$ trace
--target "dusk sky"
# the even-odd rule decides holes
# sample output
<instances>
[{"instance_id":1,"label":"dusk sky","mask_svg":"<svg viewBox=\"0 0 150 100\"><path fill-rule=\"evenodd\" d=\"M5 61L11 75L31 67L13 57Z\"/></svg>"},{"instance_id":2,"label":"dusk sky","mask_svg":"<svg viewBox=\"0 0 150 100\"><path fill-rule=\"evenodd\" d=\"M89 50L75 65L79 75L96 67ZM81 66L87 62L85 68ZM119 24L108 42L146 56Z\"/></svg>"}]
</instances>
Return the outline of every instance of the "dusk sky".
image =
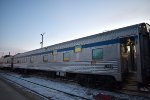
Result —
<instances>
[{"instance_id":1,"label":"dusk sky","mask_svg":"<svg viewBox=\"0 0 150 100\"><path fill-rule=\"evenodd\" d=\"M47 46L83 37L103 32L107 30L111 30L131 25L139 23L145 22L150 24L150 0L0 0L0 56L10 53L13 54L23 52L40 48L41 36L42 33L45 32L44 39L44 47Z\"/></svg>"}]
</instances>

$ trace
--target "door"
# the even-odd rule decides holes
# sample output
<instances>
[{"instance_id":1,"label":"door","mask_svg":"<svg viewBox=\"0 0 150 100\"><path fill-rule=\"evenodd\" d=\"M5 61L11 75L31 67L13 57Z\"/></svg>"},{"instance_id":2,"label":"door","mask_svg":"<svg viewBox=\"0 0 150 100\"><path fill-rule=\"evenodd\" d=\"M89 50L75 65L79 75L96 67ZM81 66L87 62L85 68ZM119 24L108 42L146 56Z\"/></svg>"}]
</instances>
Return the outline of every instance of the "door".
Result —
<instances>
[{"instance_id":1,"label":"door","mask_svg":"<svg viewBox=\"0 0 150 100\"><path fill-rule=\"evenodd\" d=\"M140 46L141 60L141 68L142 80L144 84L146 84L150 83L150 40L148 32L147 34L141 34L140 37Z\"/></svg>"},{"instance_id":2,"label":"door","mask_svg":"<svg viewBox=\"0 0 150 100\"><path fill-rule=\"evenodd\" d=\"M136 52L135 41L134 37L124 37L126 38L121 38L121 45L120 43L121 47L120 45L121 49L120 47L121 51L120 49L121 53L121 59L122 63L121 61L122 69L122 73L125 74L132 73L136 73L137 69L136 58Z\"/></svg>"}]
</instances>

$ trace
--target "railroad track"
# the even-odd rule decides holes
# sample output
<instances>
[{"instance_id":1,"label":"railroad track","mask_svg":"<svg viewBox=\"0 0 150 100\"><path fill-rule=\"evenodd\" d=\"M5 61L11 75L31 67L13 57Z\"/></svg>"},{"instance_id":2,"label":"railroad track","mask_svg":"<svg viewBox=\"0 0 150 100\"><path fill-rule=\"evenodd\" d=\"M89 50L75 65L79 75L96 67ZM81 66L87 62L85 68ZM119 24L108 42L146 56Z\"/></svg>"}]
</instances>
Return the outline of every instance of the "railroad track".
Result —
<instances>
[{"instance_id":1,"label":"railroad track","mask_svg":"<svg viewBox=\"0 0 150 100\"><path fill-rule=\"evenodd\" d=\"M36 83L32 81L27 80L20 77L15 76L10 74L4 73L2 74L4 75L11 76L11 77L24 81L29 83L30 84L34 84L35 86L39 86L47 89L51 91L52 90L53 91L57 91L59 95L60 93L65 95L66 96L70 97L71 98L75 98L76 100L80 99L78 100L91 100L89 99L88 98L73 94L63 91L53 88L47 86L37 83ZM52 98L48 96L44 95L40 93L25 86L21 84L19 84L19 83L14 81L10 79L5 77L5 79L20 86L38 95L42 97L47 100L52 100Z\"/></svg>"}]
</instances>

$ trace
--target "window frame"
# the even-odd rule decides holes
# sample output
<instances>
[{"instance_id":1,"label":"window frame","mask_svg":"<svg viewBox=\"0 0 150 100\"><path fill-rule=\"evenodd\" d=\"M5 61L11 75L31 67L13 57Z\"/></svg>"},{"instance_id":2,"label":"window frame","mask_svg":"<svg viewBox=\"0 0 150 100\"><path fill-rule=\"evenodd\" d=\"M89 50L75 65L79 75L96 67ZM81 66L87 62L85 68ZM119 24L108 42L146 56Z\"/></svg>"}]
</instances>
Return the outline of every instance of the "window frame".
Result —
<instances>
[{"instance_id":1,"label":"window frame","mask_svg":"<svg viewBox=\"0 0 150 100\"><path fill-rule=\"evenodd\" d=\"M64 52L63 55L63 61L68 62L66 61L70 61L70 52ZM65 60L65 54L69 54L68 60Z\"/></svg>"},{"instance_id":2,"label":"window frame","mask_svg":"<svg viewBox=\"0 0 150 100\"><path fill-rule=\"evenodd\" d=\"M92 60L99 60L103 59L103 48L96 48L92 49ZM93 50L98 50L98 49L102 51L102 56L101 58L101 54L99 58L94 58L93 52L95 51ZM100 53L101 53L101 52L100 51Z\"/></svg>"},{"instance_id":3,"label":"window frame","mask_svg":"<svg viewBox=\"0 0 150 100\"><path fill-rule=\"evenodd\" d=\"M56 50L53 50L52 54L55 55L59 54L57 53L59 52L55 49Z\"/></svg>"},{"instance_id":4,"label":"window frame","mask_svg":"<svg viewBox=\"0 0 150 100\"><path fill-rule=\"evenodd\" d=\"M47 55L43 55L43 62L48 62L48 55L46 54Z\"/></svg>"},{"instance_id":5,"label":"window frame","mask_svg":"<svg viewBox=\"0 0 150 100\"><path fill-rule=\"evenodd\" d=\"M82 52L82 45L76 45L74 48L74 53L77 53ZM80 51L76 51L77 47L78 46L80 46L81 51L80 49Z\"/></svg>"}]
</instances>

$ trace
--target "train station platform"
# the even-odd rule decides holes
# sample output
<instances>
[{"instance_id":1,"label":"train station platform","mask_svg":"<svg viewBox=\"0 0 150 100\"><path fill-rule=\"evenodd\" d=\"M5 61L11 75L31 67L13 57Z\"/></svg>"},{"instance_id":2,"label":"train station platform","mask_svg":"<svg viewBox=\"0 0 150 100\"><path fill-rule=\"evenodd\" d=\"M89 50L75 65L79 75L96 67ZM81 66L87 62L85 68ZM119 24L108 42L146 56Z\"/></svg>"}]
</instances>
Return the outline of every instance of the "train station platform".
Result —
<instances>
[{"instance_id":1,"label":"train station platform","mask_svg":"<svg viewBox=\"0 0 150 100\"><path fill-rule=\"evenodd\" d=\"M0 77L0 100L42 100L41 97L38 96L32 93L26 91L22 88L16 86L12 84L1 78L1 75Z\"/></svg>"}]
</instances>

